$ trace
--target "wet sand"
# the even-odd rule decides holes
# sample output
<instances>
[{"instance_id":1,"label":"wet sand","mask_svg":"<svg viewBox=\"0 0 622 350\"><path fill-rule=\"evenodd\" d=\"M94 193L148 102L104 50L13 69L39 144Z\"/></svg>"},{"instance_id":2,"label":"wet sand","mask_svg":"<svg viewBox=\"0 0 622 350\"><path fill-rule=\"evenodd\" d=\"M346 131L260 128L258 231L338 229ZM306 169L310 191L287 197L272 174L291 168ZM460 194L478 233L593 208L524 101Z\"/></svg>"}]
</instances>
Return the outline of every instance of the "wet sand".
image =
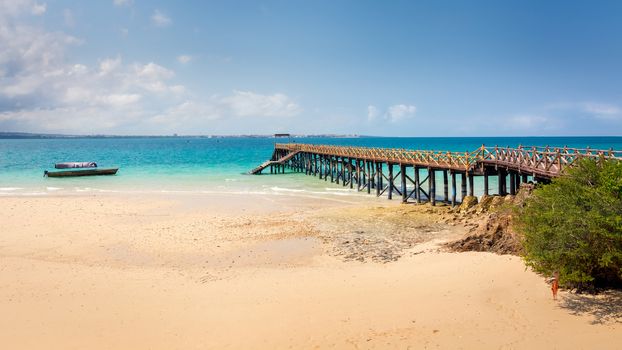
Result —
<instances>
[{"instance_id":1,"label":"wet sand","mask_svg":"<svg viewBox=\"0 0 622 350\"><path fill-rule=\"evenodd\" d=\"M0 197L0 337L3 348L103 349L118 348L180 349L195 348L545 348L616 348L622 341L622 298L616 292L595 297L561 293L561 301L553 301L543 278L527 270L519 258L485 253L450 253L440 250L439 243L463 235L466 228L444 224L437 213L439 209L357 197L331 200L308 198L303 201L291 196L144 196L98 195L94 196Z\"/></svg>"}]
</instances>

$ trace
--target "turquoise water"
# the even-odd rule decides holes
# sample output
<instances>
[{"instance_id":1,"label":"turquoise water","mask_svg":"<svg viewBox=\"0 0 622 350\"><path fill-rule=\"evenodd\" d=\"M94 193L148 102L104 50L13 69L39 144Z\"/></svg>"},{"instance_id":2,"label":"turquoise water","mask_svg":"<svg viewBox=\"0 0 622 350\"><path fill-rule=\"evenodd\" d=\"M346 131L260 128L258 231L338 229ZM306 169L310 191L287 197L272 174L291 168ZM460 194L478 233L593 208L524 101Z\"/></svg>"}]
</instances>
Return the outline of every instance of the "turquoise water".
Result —
<instances>
[{"instance_id":1,"label":"turquoise water","mask_svg":"<svg viewBox=\"0 0 622 350\"><path fill-rule=\"evenodd\" d=\"M54 193L115 192L188 192L202 193L225 192L270 193L306 191L313 193L346 195L339 186L299 174L249 176L244 173L271 157L275 139L265 138L180 138L86 138L64 139L0 139L0 195L42 195ZM612 148L622 150L622 137L516 137L512 138L299 138L294 140L299 143L330 144L441 150L462 152L471 151L484 144L490 146L546 145L601 149ZM64 161L96 161L100 167L119 166L120 170L116 176L107 176L72 178L43 178L43 170L52 169L54 163ZM287 142L285 138L278 142Z\"/></svg>"}]
</instances>

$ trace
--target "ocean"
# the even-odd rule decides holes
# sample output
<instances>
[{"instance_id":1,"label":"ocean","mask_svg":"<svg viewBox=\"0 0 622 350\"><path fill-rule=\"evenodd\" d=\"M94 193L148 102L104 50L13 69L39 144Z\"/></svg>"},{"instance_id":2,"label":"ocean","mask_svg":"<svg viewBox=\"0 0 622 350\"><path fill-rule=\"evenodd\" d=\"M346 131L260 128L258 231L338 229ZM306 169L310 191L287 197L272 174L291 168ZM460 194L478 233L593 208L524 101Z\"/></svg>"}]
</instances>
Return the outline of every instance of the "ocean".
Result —
<instances>
[{"instance_id":1,"label":"ocean","mask_svg":"<svg viewBox=\"0 0 622 350\"><path fill-rule=\"evenodd\" d=\"M340 186L298 173L252 176L246 173L270 157L275 142L287 142L288 138L198 138L194 137L112 138L9 139L0 139L0 196L12 195L41 196L54 194L123 193L185 193L208 194L213 193L288 194L305 193L317 195L336 196L357 195L355 191L349 191ZM484 144L488 146L551 146L622 150L622 137L494 137L444 138L415 138L362 137L358 138L292 138L297 143L329 144L412 149L441 150L456 152L472 151ZM120 167L118 175L70 178L43 178L43 170L53 170L54 163L67 161L96 161L100 167Z\"/></svg>"}]
</instances>

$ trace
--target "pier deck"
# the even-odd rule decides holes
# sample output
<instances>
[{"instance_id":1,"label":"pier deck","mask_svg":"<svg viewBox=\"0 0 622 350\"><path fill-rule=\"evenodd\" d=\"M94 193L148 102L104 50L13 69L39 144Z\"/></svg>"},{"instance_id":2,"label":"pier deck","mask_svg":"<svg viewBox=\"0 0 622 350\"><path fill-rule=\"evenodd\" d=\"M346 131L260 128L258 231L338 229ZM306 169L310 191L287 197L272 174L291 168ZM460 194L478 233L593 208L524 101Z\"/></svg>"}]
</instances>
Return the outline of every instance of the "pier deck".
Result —
<instances>
[{"instance_id":1,"label":"pier deck","mask_svg":"<svg viewBox=\"0 0 622 350\"><path fill-rule=\"evenodd\" d=\"M565 169L581 158L610 159L622 160L622 151L568 148L532 147L520 147L516 148L502 147L487 148L483 145L475 151L466 153L443 151L416 150L288 143L276 145L271 159L250 172L257 175L270 166L271 173L283 173L287 168L333 182L354 188L355 183L357 190L371 193L373 189L377 197L386 193L390 200L394 194L400 195L405 203L411 198L418 202L427 201L434 205L437 199L436 186L436 175L441 172L443 179L443 201L456 205L456 176L460 176L461 198L474 195L474 176L484 177L483 186L484 194L490 194L489 176L497 176L498 195L515 194L521 183L530 181L547 182L563 173ZM451 197L449 195L449 180L451 176ZM412 178L408 173L408 168L412 169Z\"/></svg>"}]
</instances>

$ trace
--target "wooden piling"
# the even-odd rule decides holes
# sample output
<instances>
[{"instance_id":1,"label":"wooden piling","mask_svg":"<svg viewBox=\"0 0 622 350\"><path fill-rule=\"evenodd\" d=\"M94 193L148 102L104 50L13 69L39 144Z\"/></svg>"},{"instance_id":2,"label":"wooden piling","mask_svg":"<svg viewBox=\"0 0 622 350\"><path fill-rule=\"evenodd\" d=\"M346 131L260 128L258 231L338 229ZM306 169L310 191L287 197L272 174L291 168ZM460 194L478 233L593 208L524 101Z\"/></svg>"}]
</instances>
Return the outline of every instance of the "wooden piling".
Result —
<instances>
[{"instance_id":1,"label":"wooden piling","mask_svg":"<svg viewBox=\"0 0 622 350\"><path fill-rule=\"evenodd\" d=\"M379 163L375 163L376 176L376 196L380 196L381 190L381 164Z\"/></svg>"},{"instance_id":2,"label":"wooden piling","mask_svg":"<svg viewBox=\"0 0 622 350\"><path fill-rule=\"evenodd\" d=\"M357 188L358 191L362 190L361 189L361 171L360 162L362 162L358 159L355 159L356 169Z\"/></svg>"},{"instance_id":3,"label":"wooden piling","mask_svg":"<svg viewBox=\"0 0 622 350\"><path fill-rule=\"evenodd\" d=\"M515 172L511 171L510 173L509 171L510 185L510 193L511 195L515 195L516 193L516 176Z\"/></svg>"},{"instance_id":4,"label":"wooden piling","mask_svg":"<svg viewBox=\"0 0 622 350\"><path fill-rule=\"evenodd\" d=\"M428 168L428 193L430 198L429 199L432 206L436 206L436 197L435 176L435 170L433 169Z\"/></svg>"},{"instance_id":5,"label":"wooden piling","mask_svg":"<svg viewBox=\"0 0 622 350\"><path fill-rule=\"evenodd\" d=\"M469 196L474 196L474 175L471 173L469 173L468 176L469 194Z\"/></svg>"},{"instance_id":6,"label":"wooden piling","mask_svg":"<svg viewBox=\"0 0 622 350\"><path fill-rule=\"evenodd\" d=\"M347 157L343 157L342 159L343 163L343 185L344 187L349 185L349 168L348 166L349 162Z\"/></svg>"},{"instance_id":7,"label":"wooden piling","mask_svg":"<svg viewBox=\"0 0 622 350\"><path fill-rule=\"evenodd\" d=\"M400 164L401 187L402 198L402 202L406 204L408 197L406 181L406 167L404 164Z\"/></svg>"},{"instance_id":8,"label":"wooden piling","mask_svg":"<svg viewBox=\"0 0 622 350\"><path fill-rule=\"evenodd\" d=\"M449 195L448 176L448 172L447 170L443 170L443 181L444 197L444 201L445 203L449 203Z\"/></svg>"},{"instance_id":9,"label":"wooden piling","mask_svg":"<svg viewBox=\"0 0 622 350\"><path fill-rule=\"evenodd\" d=\"M486 169L484 169L484 193L487 197L489 194L489 177L488 173Z\"/></svg>"},{"instance_id":10,"label":"wooden piling","mask_svg":"<svg viewBox=\"0 0 622 350\"><path fill-rule=\"evenodd\" d=\"M421 169L416 166L413 167L414 171L415 181L414 187L415 185L415 198L417 203L421 203L422 202L421 195L421 191L420 174L420 170Z\"/></svg>"},{"instance_id":11,"label":"wooden piling","mask_svg":"<svg viewBox=\"0 0 622 350\"><path fill-rule=\"evenodd\" d=\"M455 207L456 203L456 195L457 190L456 181L456 173L453 171L451 171L452 192L451 201L451 206L454 207Z\"/></svg>"},{"instance_id":12,"label":"wooden piling","mask_svg":"<svg viewBox=\"0 0 622 350\"><path fill-rule=\"evenodd\" d=\"M354 177L353 170L352 159L350 158L348 158L348 164L349 188L352 189L353 189L353 183Z\"/></svg>"},{"instance_id":13,"label":"wooden piling","mask_svg":"<svg viewBox=\"0 0 622 350\"><path fill-rule=\"evenodd\" d=\"M367 193L369 194L371 193L372 181L371 163L370 161L366 161L366 175Z\"/></svg>"},{"instance_id":14,"label":"wooden piling","mask_svg":"<svg viewBox=\"0 0 622 350\"><path fill-rule=\"evenodd\" d=\"M467 178L465 173L461 173L461 200L464 201L466 196L467 196Z\"/></svg>"},{"instance_id":15,"label":"wooden piling","mask_svg":"<svg viewBox=\"0 0 622 350\"><path fill-rule=\"evenodd\" d=\"M389 179L388 188L388 199L391 200L392 198L393 189L394 185L393 178L393 165L392 163L388 163L387 165L388 169L388 175Z\"/></svg>"},{"instance_id":16,"label":"wooden piling","mask_svg":"<svg viewBox=\"0 0 622 350\"><path fill-rule=\"evenodd\" d=\"M498 194L503 196L507 194L506 191L506 173L504 169L500 168L498 170Z\"/></svg>"}]
</instances>

